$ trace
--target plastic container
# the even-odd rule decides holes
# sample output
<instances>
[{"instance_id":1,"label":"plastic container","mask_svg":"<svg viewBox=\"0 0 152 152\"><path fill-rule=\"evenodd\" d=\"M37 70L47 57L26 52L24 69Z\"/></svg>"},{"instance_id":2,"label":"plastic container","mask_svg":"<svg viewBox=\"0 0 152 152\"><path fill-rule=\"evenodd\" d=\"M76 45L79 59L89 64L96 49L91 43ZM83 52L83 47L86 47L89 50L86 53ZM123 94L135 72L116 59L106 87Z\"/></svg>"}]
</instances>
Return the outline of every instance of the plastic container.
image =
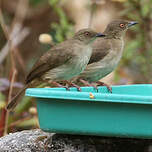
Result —
<instances>
[{"instance_id":1,"label":"plastic container","mask_svg":"<svg viewBox=\"0 0 152 152\"><path fill-rule=\"evenodd\" d=\"M82 92L78 92L76 88L71 88L69 92L63 88L31 88L26 90L26 96L35 97L37 102L38 113L40 128L45 131L58 133L73 134L93 135L104 136L122 137L137 138L152 138L152 84L143 84L141 85L130 85L114 86L112 87L113 93L109 93L106 87L99 87L98 93L94 88L90 87L82 87Z\"/></svg>"}]
</instances>

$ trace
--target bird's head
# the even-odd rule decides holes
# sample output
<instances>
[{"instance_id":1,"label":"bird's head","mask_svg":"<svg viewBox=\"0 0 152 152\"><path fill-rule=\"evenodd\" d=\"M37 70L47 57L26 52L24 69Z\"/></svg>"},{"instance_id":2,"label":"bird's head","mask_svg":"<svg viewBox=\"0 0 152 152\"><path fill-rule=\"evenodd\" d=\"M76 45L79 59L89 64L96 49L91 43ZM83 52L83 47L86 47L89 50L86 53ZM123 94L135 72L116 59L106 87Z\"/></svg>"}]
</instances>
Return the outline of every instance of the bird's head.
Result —
<instances>
[{"instance_id":1,"label":"bird's head","mask_svg":"<svg viewBox=\"0 0 152 152\"><path fill-rule=\"evenodd\" d=\"M105 31L104 30L104 34L105 34L109 37L119 38L123 36L127 30L129 28L133 26L134 25L138 24L138 22L134 21L119 20L115 20L110 23L108 25Z\"/></svg>"},{"instance_id":2,"label":"bird's head","mask_svg":"<svg viewBox=\"0 0 152 152\"><path fill-rule=\"evenodd\" d=\"M86 44L88 44L94 41L96 38L101 37L105 37L105 34L99 33L96 32L91 29L87 28L88 29L83 29L78 31L74 36L74 39L76 39Z\"/></svg>"}]
</instances>

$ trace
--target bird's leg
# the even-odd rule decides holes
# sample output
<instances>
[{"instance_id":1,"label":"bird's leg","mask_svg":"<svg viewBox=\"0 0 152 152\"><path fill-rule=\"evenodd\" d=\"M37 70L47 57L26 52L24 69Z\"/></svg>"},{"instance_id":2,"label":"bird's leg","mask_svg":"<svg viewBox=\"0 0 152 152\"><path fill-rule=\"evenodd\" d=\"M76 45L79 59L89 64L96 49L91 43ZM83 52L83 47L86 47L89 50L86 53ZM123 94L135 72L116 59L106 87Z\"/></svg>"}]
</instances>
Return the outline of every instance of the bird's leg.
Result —
<instances>
[{"instance_id":1,"label":"bird's leg","mask_svg":"<svg viewBox=\"0 0 152 152\"><path fill-rule=\"evenodd\" d=\"M72 82L65 80L64 82L73 87L77 88L78 91L82 91L80 87L81 86L79 86Z\"/></svg>"},{"instance_id":2,"label":"bird's leg","mask_svg":"<svg viewBox=\"0 0 152 152\"><path fill-rule=\"evenodd\" d=\"M107 84L103 82L99 81L96 82L96 83L101 86L106 86L109 92L112 93L112 88Z\"/></svg>"},{"instance_id":3,"label":"bird's leg","mask_svg":"<svg viewBox=\"0 0 152 152\"><path fill-rule=\"evenodd\" d=\"M64 86L54 81L51 82L51 83L56 86L60 88L66 88L66 90L69 90L69 87L68 86Z\"/></svg>"},{"instance_id":4,"label":"bird's leg","mask_svg":"<svg viewBox=\"0 0 152 152\"><path fill-rule=\"evenodd\" d=\"M82 79L78 80L86 86L93 87L96 91L97 89L97 93L98 91L97 85L93 84L94 83L90 83L87 81Z\"/></svg>"},{"instance_id":5,"label":"bird's leg","mask_svg":"<svg viewBox=\"0 0 152 152\"><path fill-rule=\"evenodd\" d=\"M91 84L89 82L82 79L80 79L78 80L86 86L91 86Z\"/></svg>"}]
</instances>

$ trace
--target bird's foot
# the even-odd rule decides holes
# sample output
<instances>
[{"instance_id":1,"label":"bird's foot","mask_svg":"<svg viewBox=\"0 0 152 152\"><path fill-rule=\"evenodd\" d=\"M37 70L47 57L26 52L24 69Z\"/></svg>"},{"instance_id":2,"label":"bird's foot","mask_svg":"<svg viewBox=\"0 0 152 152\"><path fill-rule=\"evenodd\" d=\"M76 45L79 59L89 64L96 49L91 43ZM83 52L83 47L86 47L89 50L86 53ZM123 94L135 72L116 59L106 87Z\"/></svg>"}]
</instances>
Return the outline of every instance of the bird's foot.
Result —
<instances>
[{"instance_id":1,"label":"bird's foot","mask_svg":"<svg viewBox=\"0 0 152 152\"><path fill-rule=\"evenodd\" d=\"M87 81L82 79L78 80L86 86L93 87L98 93L98 89L97 85L93 84L94 83L90 83Z\"/></svg>"},{"instance_id":2,"label":"bird's foot","mask_svg":"<svg viewBox=\"0 0 152 152\"><path fill-rule=\"evenodd\" d=\"M99 81L95 82L100 86L106 86L109 92L112 93L112 88L107 84L103 82Z\"/></svg>"},{"instance_id":3,"label":"bird's foot","mask_svg":"<svg viewBox=\"0 0 152 152\"><path fill-rule=\"evenodd\" d=\"M55 86L61 88L66 88L66 90L69 90L69 87L67 86L62 85L54 81L52 82L51 83Z\"/></svg>"},{"instance_id":4,"label":"bird's foot","mask_svg":"<svg viewBox=\"0 0 152 152\"><path fill-rule=\"evenodd\" d=\"M65 80L65 84L66 82L69 86L77 88L77 90L81 92L82 91L80 87L81 86L79 86L72 82Z\"/></svg>"}]
</instances>

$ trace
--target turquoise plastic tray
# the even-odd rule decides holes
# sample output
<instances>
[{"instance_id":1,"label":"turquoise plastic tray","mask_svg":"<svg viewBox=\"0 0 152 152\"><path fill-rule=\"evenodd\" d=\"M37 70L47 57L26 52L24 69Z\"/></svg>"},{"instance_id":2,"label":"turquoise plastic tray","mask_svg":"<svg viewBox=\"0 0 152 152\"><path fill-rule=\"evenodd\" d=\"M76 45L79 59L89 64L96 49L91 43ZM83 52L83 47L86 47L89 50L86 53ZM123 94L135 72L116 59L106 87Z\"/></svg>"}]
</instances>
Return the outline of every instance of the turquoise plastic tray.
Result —
<instances>
[{"instance_id":1,"label":"turquoise plastic tray","mask_svg":"<svg viewBox=\"0 0 152 152\"><path fill-rule=\"evenodd\" d=\"M66 91L66 89L62 88L31 88L26 90L26 96L36 97L37 102L38 114L39 118L40 128L45 131L60 133L73 134L93 135L104 136L124 137L147 138L152 138L152 84L145 84L141 85L132 85L112 86L113 93L112 94L108 92L106 87L99 87L99 91L97 94L96 90L91 87L82 87L82 92L78 92L75 88L71 88L70 91Z\"/></svg>"}]
</instances>

